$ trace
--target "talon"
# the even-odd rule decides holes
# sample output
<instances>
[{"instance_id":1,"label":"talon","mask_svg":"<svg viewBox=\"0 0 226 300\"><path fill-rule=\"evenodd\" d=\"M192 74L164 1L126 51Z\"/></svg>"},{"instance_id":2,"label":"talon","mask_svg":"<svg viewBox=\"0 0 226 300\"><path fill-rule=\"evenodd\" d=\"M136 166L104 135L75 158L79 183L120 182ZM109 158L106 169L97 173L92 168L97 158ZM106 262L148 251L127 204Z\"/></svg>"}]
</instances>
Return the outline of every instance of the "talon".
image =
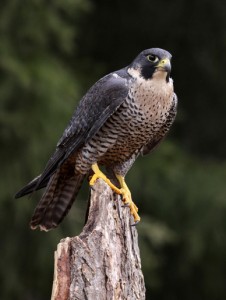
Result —
<instances>
[{"instance_id":1,"label":"talon","mask_svg":"<svg viewBox=\"0 0 226 300\"><path fill-rule=\"evenodd\" d=\"M90 189L93 191L95 191L94 187L91 185L90 184Z\"/></svg>"},{"instance_id":2,"label":"talon","mask_svg":"<svg viewBox=\"0 0 226 300\"><path fill-rule=\"evenodd\" d=\"M137 225L140 221L141 220L139 220L135 221L133 224L129 225L132 226L132 227Z\"/></svg>"},{"instance_id":3,"label":"talon","mask_svg":"<svg viewBox=\"0 0 226 300\"><path fill-rule=\"evenodd\" d=\"M128 207L130 208L130 212L134 219L134 224L130 226L135 226L140 220L140 218L138 214L138 208L134 203L132 200L131 194L129 189L126 184L124 179L125 178L120 175L116 175L121 187L120 189L115 186L106 176L99 168L97 164L93 164L92 167L94 174L89 181L90 187L93 191L93 185L95 184L96 180L100 178L104 180L110 187L113 191L120 195L122 195L122 200L125 204L121 207Z\"/></svg>"},{"instance_id":4,"label":"talon","mask_svg":"<svg viewBox=\"0 0 226 300\"><path fill-rule=\"evenodd\" d=\"M132 200L131 194L129 188L127 186L123 177L119 175L116 175L116 176L119 181L121 188L120 190L122 195L122 199L124 203L124 206L128 206L130 208L130 212L131 214L134 218L134 224L137 224L140 220L140 218L137 212L138 212L138 208L134 203Z\"/></svg>"}]
</instances>

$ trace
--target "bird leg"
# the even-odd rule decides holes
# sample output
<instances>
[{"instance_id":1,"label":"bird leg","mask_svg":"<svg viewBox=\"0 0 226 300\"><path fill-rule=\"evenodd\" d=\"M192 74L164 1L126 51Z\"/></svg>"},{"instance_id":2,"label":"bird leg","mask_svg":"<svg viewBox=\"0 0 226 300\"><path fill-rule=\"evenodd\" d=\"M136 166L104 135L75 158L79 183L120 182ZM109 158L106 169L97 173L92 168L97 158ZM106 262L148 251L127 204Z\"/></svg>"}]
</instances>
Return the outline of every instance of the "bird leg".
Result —
<instances>
[{"instance_id":1,"label":"bird leg","mask_svg":"<svg viewBox=\"0 0 226 300\"><path fill-rule=\"evenodd\" d=\"M92 167L94 174L89 182L90 186L93 186L96 180L99 178L103 179L111 188L112 190L118 194L122 195L124 203L130 208L130 211L134 218L135 224L137 224L140 220L140 218L137 212L138 212L138 208L137 207L132 200L131 193L128 187L125 182L124 177L123 177L120 175L116 175L121 187L120 189L115 186L106 176L99 168L97 164L93 164Z\"/></svg>"},{"instance_id":2,"label":"bird leg","mask_svg":"<svg viewBox=\"0 0 226 300\"><path fill-rule=\"evenodd\" d=\"M93 164L92 167L91 167L94 173L94 174L89 182L90 186L93 186L96 180L99 178L103 179L111 188L114 191L118 194L122 194L121 193L120 189L115 186L106 176L99 168L97 164Z\"/></svg>"},{"instance_id":3,"label":"bird leg","mask_svg":"<svg viewBox=\"0 0 226 300\"><path fill-rule=\"evenodd\" d=\"M131 193L126 183L125 182L125 178L120 175L116 175L117 178L119 182L121 187L120 189L121 195L122 193L124 203L130 208L130 211L134 218L135 224L137 224L140 220L140 218L137 212L138 212L138 208L132 200Z\"/></svg>"}]
</instances>

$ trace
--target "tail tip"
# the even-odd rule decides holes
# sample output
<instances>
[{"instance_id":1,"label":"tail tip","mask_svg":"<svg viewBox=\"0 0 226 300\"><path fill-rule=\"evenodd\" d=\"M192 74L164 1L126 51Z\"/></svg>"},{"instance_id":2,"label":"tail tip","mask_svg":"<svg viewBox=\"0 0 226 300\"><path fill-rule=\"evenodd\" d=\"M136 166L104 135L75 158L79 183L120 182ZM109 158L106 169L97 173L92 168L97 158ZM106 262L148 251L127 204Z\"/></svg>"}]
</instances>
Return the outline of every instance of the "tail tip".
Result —
<instances>
[{"instance_id":1,"label":"tail tip","mask_svg":"<svg viewBox=\"0 0 226 300\"><path fill-rule=\"evenodd\" d=\"M14 198L17 199L23 196L23 195L20 191L18 192L14 195Z\"/></svg>"}]
</instances>

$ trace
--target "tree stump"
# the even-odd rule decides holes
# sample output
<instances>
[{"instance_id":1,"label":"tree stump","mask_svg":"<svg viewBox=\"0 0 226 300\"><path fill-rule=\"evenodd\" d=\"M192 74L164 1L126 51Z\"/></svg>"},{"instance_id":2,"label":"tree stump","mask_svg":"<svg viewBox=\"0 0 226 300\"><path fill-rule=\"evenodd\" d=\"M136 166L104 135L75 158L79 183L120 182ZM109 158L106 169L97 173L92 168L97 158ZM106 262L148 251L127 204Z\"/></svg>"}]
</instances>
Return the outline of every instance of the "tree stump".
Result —
<instances>
[{"instance_id":1,"label":"tree stump","mask_svg":"<svg viewBox=\"0 0 226 300\"><path fill-rule=\"evenodd\" d=\"M90 205L87 223L84 227L82 233L78 236L61 240L55 252L55 264L53 288L51 300L74 300L78 299L99 300L124 299L129 300L138 299L140 300L145 299L145 288L143 275L141 269L141 264L138 243L138 234L135 226L130 225L134 222L127 207L122 207L123 203L118 195L115 195L105 182L100 179L95 183L94 188L91 192Z\"/></svg>"}]
</instances>

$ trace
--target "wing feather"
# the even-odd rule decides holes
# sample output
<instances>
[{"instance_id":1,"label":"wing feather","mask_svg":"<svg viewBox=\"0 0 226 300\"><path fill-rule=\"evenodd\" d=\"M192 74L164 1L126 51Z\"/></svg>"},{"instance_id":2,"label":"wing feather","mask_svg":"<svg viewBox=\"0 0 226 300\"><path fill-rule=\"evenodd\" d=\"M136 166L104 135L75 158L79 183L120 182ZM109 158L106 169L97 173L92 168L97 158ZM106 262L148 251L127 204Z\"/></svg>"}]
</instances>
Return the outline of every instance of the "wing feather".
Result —
<instances>
[{"instance_id":1,"label":"wing feather","mask_svg":"<svg viewBox=\"0 0 226 300\"><path fill-rule=\"evenodd\" d=\"M118 108L124 101L128 93L128 80L120 76L116 76L112 73L100 79L96 84L95 83L81 100L61 138L57 144L56 150L48 162L40 178L36 188L44 181L52 175L55 171L68 157L71 153L77 150L96 134L106 121Z\"/></svg>"}]
</instances>

